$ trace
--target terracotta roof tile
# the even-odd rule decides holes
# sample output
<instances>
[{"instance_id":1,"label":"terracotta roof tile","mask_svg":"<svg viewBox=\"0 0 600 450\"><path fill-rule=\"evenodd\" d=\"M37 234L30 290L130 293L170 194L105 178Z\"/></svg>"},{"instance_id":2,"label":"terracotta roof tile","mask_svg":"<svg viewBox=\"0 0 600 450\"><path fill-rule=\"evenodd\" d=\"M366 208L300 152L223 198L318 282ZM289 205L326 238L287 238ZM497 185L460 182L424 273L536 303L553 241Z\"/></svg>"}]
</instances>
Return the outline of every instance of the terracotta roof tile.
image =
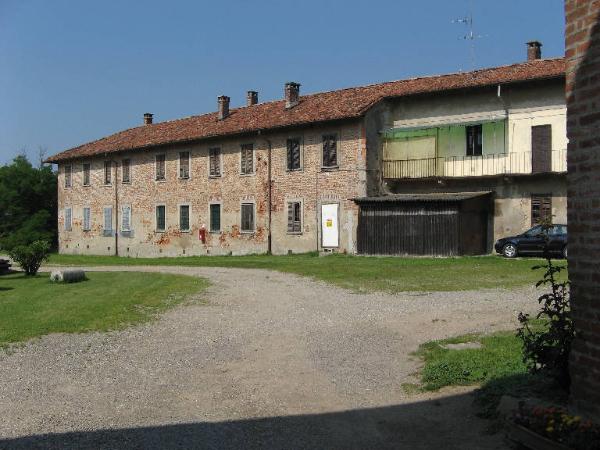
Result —
<instances>
[{"instance_id":1,"label":"terracotta roof tile","mask_svg":"<svg viewBox=\"0 0 600 450\"><path fill-rule=\"evenodd\" d=\"M360 117L374 104L386 98L500 84L552 78L565 77L565 62L563 58L538 60L522 63L468 72L408 79L301 96L299 104L291 109L285 109L283 100L264 103L242 108L232 109L229 116L223 121L217 120L217 112L128 129L109 136L59 153L47 159L47 162L57 162L70 159L134 149L142 149L166 144L190 142L220 136L233 135L256 131Z\"/></svg>"}]
</instances>

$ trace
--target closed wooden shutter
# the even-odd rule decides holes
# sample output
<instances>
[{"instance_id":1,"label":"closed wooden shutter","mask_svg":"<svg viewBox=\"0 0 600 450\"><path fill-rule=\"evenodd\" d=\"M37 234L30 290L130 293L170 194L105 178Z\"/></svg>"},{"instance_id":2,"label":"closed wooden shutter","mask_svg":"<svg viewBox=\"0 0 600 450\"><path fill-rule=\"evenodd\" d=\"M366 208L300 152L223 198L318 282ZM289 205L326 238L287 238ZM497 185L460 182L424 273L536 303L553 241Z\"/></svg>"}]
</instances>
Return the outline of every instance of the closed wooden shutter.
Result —
<instances>
[{"instance_id":1,"label":"closed wooden shutter","mask_svg":"<svg viewBox=\"0 0 600 450\"><path fill-rule=\"evenodd\" d=\"M90 208L86 208L83 208L83 230L85 231L89 231L90 229Z\"/></svg>"},{"instance_id":2,"label":"closed wooden shutter","mask_svg":"<svg viewBox=\"0 0 600 450\"><path fill-rule=\"evenodd\" d=\"M249 174L253 173L253 144L243 144L241 148L241 174Z\"/></svg>"},{"instance_id":3,"label":"closed wooden shutter","mask_svg":"<svg viewBox=\"0 0 600 450\"><path fill-rule=\"evenodd\" d=\"M552 152L552 129L551 125L541 125L531 127L532 153L532 172L535 173L551 172Z\"/></svg>"},{"instance_id":4,"label":"closed wooden shutter","mask_svg":"<svg viewBox=\"0 0 600 450\"><path fill-rule=\"evenodd\" d=\"M108 208L104 208L104 231L107 232L111 232L112 230L112 208L110 207L106 207Z\"/></svg>"},{"instance_id":5,"label":"closed wooden shutter","mask_svg":"<svg viewBox=\"0 0 600 450\"><path fill-rule=\"evenodd\" d=\"M130 231L131 229L131 207L129 206L124 206L122 209L122 221L121 219L122 227L122 231Z\"/></svg>"},{"instance_id":6,"label":"closed wooden shutter","mask_svg":"<svg viewBox=\"0 0 600 450\"><path fill-rule=\"evenodd\" d=\"M210 164L209 172L210 176L221 176L220 163L220 148L211 148L209 151L209 166Z\"/></svg>"}]
</instances>

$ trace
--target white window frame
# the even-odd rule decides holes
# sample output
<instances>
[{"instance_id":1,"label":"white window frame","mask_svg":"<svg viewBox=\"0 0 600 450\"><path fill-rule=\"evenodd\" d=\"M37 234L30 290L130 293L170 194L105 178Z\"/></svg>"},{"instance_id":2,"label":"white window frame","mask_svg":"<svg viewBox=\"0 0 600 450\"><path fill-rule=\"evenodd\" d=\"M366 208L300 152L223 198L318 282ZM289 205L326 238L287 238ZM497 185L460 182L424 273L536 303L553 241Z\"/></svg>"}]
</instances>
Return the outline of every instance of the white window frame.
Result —
<instances>
[{"instance_id":1,"label":"white window frame","mask_svg":"<svg viewBox=\"0 0 600 450\"><path fill-rule=\"evenodd\" d=\"M72 231L72 208L70 207L65 207L64 210L64 230L67 231Z\"/></svg>"},{"instance_id":2,"label":"white window frame","mask_svg":"<svg viewBox=\"0 0 600 450\"><path fill-rule=\"evenodd\" d=\"M121 231L126 232L130 232L131 230L132 210L131 205L122 205L121 208ZM125 209L128 209L128 223L129 227L125 227L125 222L124 218L125 216L125 212L124 214Z\"/></svg>"},{"instance_id":3,"label":"white window frame","mask_svg":"<svg viewBox=\"0 0 600 450\"><path fill-rule=\"evenodd\" d=\"M162 233L166 232L167 228L167 207L165 203L157 203L155 205L154 218L155 226L154 228L156 233ZM163 206L164 210L164 216L165 218L164 223L164 228L159 230L158 225L158 208Z\"/></svg>"},{"instance_id":4,"label":"white window frame","mask_svg":"<svg viewBox=\"0 0 600 450\"><path fill-rule=\"evenodd\" d=\"M88 206L86 206L82 208L82 214L83 218L82 223L82 230L85 231L91 231L91 208ZM86 217L86 210L87 212L87 220Z\"/></svg>"},{"instance_id":5,"label":"white window frame","mask_svg":"<svg viewBox=\"0 0 600 450\"><path fill-rule=\"evenodd\" d=\"M191 179L192 173L191 167L192 159L192 154L191 150L180 150L177 154L177 162L178 160L177 166L178 164L177 170L178 178L182 180L187 180ZM188 154L188 173L187 177L182 177L181 174L181 153L185 153L187 152ZM165 163L166 165L166 160Z\"/></svg>"},{"instance_id":6,"label":"white window frame","mask_svg":"<svg viewBox=\"0 0 600 450\"><path fill-rule=\"evenodd\" d=\"M256 232L257 225L256 222L256 204L254 200L244 200L240 202L240 232L244 234L252 234ZM251 230L243 230L242 227L242 213L243 205L252 205L253 211L253 229Z\"/></svg>"},{"instance_id":7,"label":"white window frame","mask_svg":"<svg viewBox=\"0 0 600 450\"><path fill-rule=\"evenodd\" d=\"M72 164L68 164L64 166L64 187L67 188L72 188L73 184L73 168ZM68 184L67 182L68 179Z\"/></svg>"},{"instance_id":8,"label":"white window frame","mask_svg":"<svg viewBox=\"0 0 600 450\"><path fill-rule=\"evenodd\" d=\"M178 217L179 231L187 233L191 232L192 216L192 209L191 204L187 203L182 203L178 205ZM185 206L189 207L188 208L188 228L184 230L181 226L181 208Z\"/></svg>"},{"instance_id":9,"label":"white window frame","mask_svg":"<svg viewBox=\"0 0 600 450\"><path fill-rule=\"evenodd\" d=\"M154 164L154 178L155 182L165 182L167 179L167 154L165 153L157 153L156 155L155 153ZM164 156L164 178L160 179L158 177L158 157L160 156Z\"/></svg>"}]
</instances>

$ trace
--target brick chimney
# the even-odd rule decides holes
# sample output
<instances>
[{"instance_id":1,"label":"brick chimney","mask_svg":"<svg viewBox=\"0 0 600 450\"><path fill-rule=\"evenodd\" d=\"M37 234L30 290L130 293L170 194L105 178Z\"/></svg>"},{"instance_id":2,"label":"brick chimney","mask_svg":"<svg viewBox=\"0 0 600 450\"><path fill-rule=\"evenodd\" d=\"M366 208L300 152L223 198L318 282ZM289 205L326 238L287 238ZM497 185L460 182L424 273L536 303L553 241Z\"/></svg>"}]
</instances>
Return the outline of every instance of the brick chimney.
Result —
<instances>
[{"instance_id":1,"label":"brick chimney","mask_svg":"<svg viewBox=\"0 0 600 450\"><path fill-rule=\"evenodd\" d=\"M531 42L527 42L527 60L530 61L541 59L541 51L542 43L538 41L529 41Z\"/></svg>"},{"instance_id":2,"label":"brick chimney","mask_svg":"<svg viewBox=\"0 0 600 450\"><path fill-rule=\"evenodd\" d=\"M229 111L230 97L223 95L218 97L218 120L222 120L229 116Z\"/></svg>"},{"instance_id":3,"label":"brick chimney","mask_svg":"<svg viewBox=\"0 0 600 450\"><path fill-rule=\"evenodd\" d=\"M149 125L153 123L153 114L149 113L144 113L143 118L143 122L145 125Z\"/></svg>"},{"instance_id":4,"label":"brick chimney","mask_svg":"<svg viewBox=\"0 0 600 450\"><path fill-rule=\"evenodd\" d=\"M285 85L285 102L286 100L285 108L291 108L295 106L299 103L300 91L300 84L293 82L287 82Z\"/></svg>"},{"instance_id":5,"label":"brick chimney","mask_svg":"<svg viewBox=\"0 0 600 450\"><path fill-rule=\"evenodd\" d=\"M258 93L259 92L250 90L251 91L247 91L247 106L251 106L257 104L258 102Z\"/></svg>"}]
</instances>

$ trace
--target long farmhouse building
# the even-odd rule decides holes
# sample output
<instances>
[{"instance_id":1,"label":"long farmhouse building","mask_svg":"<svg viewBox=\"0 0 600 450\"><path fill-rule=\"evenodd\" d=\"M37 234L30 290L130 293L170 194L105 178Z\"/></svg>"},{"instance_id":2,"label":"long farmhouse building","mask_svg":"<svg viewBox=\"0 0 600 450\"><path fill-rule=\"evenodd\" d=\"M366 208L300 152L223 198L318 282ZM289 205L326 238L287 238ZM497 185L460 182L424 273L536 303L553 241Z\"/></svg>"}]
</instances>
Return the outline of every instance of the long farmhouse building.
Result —
<instances>
[{"instance_id":1,"label":"long farmhouse building","mask_svg":"<svg viewBox=\"0 0 600 450\"><path fill-rule=\"evenodd\" d=\"M144 124L57 154L47 160L59 166L59 249L61 253L122 255L139 257L328 251L368 254L429 254L448 255L488 253L497 237L521 232L548 215L560 224L566 221L566 154L565 63L563 59L541 59L541 43L529 42L527 62L512 65L446 75L415 78L302 96L299 83L285 83L283 100L260 103L256 91L247 92L247 107L231 108L229 96L218 97L218 112L154 124L152 114L144 114Z\"/></svg>"}]
</instances>

